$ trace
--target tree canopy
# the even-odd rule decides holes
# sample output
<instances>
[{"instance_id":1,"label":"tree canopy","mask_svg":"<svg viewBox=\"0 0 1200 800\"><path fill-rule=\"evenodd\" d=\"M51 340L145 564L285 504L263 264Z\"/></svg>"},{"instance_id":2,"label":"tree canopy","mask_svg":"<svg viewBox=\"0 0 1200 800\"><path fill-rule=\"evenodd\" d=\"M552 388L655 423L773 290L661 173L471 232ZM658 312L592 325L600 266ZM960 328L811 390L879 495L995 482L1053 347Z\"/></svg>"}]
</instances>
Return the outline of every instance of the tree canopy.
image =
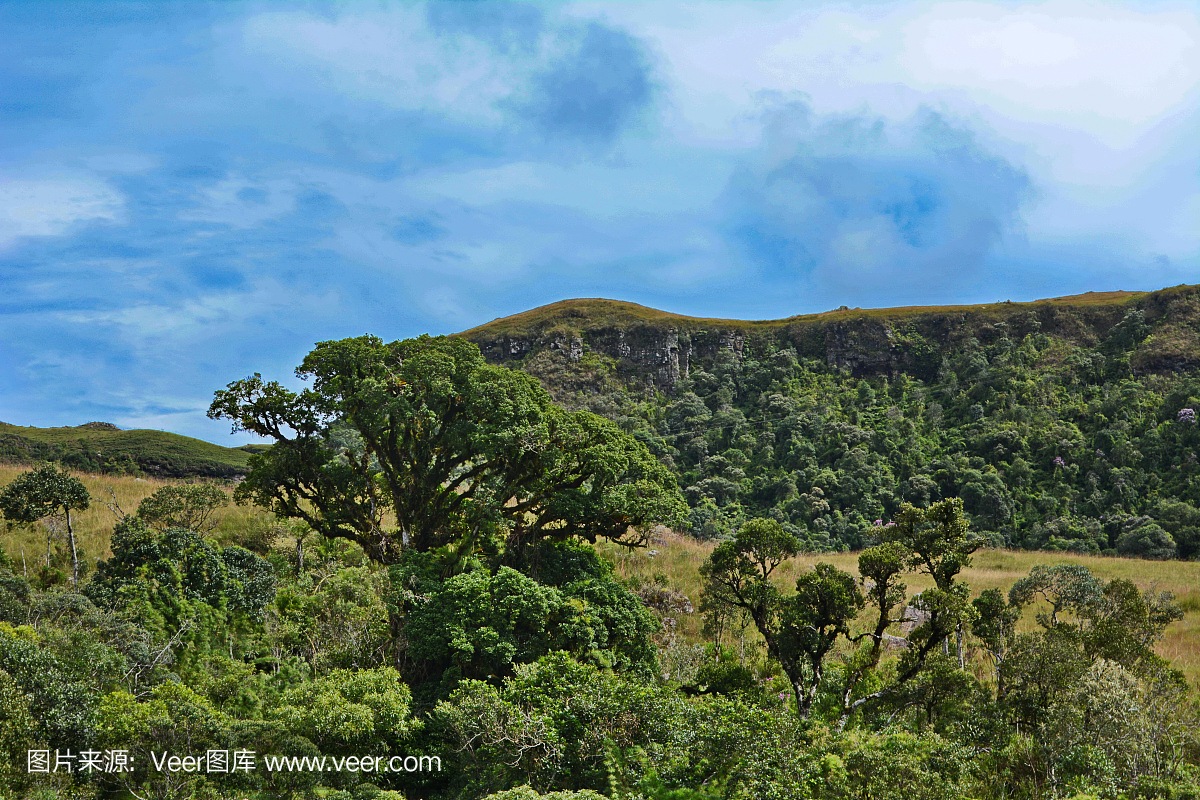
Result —
<instances>
[{"instance_id":1,"label":"tree canopy","mask_svg":"<svg viewBox=\"0 0 1200 800\"><path fill-rule=\"evenodd\" d=\"M164 486L142 501L137 508L136 516L148 525L161 531L176 528L205 533L211 530L214 523L212 517L214 511L230 502L227 493L215 484L183 484Z\"/></svg>"},{"instance_id":2,"label":"tree canopy","mask_svg":"<svg viewBox=\"0 0 1200 800\"><path fill-rule=\"evenodd\" d=\"M775 520L749 520L732 539L718 545L700 570L705 579L705 603L711 614L730 607L747 613L764 639L769 655L777 661L791 684L801 716L810 714L826 675L826 662L840 638L866 643L843 667L839 715L843 718L863 706L889 699L924 670L931 654L957 632L961 638L963 622L972 619L967 587L955 579L979 544L969 535L961 502L953 498L922 509L905 504L899 511L895 524L880 528L884 542L861 553L858 563L866 596L854 576L823 562L797 580L794 594L784 595L770 577L782 562L797 553L800 543ZM888 627L901 622L917 623L903 642L905 648L890 682L869 692L862 688L880 661ZM894 617L906 598L906 587L897 580L906 569L926 572L935 585L912 597L904 612ZM864 633L852 636L851 625L868 604L875 618Z\"/></svg>"},{"instance_id":3,"label":"tree canopy","mask_svg":"<svg viewBox=\"0 0 1200 800\"><path fill-rule=\"evenodd\" d=\"M251 458L250 473L237 490L236 498L266 506L280 515L302 519L323 535L357 542L376 561L395 564L404 548L425 551L446 548L465 556L493 540L513 546L545 536L636 541L655 524L679 522L686 510L670 473L642 445L611 422L589 412L569 412L555 405L533 377L485 363L476 345L459 338L426 336L387 344L372 335L319 343L295 372L313 385L296 393L257 374L217 392L208 415L232 420L235 428L273 439L272 448Z\"/></svg>"}]
</instances>

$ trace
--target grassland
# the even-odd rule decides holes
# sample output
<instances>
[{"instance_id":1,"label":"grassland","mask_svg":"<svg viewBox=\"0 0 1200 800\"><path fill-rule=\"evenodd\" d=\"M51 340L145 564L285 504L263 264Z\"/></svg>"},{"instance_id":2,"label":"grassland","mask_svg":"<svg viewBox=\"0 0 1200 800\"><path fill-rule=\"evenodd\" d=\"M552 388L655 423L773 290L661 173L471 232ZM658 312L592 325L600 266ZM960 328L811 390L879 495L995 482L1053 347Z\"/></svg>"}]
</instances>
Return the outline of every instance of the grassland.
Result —
<instances>
[{"instance_id":1,"label":"grassland","mask_svg":"<svg viewBox=\"0 0 1200 800\"><path fill-rule=\"evenodd\" d=\"M124 476L96 475L76 472L91 496L90 508L73 514L73 524L81 550L87 559L109 558L111 533L121 513L133 514L140 502L162 486L180 481ZM47 529L41 525L16 527L6 530L0 521L0 542L18 570L22 569L22 558L31 574L44 563L47 540ZM231 504L214 512L215 534L219 539L251 525L264 524L268 515L259 509L238 506ZM0 486L5 485L26 469L16 465L0 464Z\"/></svg>"},{"instance_id":2,"label":"grassland","mask_svg":"<svg viewBox=\"0 0 1200 800\"><path fill-rule=\"evenodd\" d=\"M1148 292L1093 292L1077 295L1024 302L1002 302L973 305L945 306L916 306L868 309L843 307L825 312L799 315L775 320L741 320L693 317L659 310L628 302L597 298L564 300L492 321L459 334L473 340L499 336L528 337L565 324L583 332L611 328L623 328L638 324L663 325L686 330L710 328L751 331L769 331L806 323L834 322L849 318L876 317L894 320L932 315L969 314L991 317L1004 316L1019 311L1050 306L1060 308L1110 306L1123 306L1147 297Z\"/></svg>"}]
</instances>

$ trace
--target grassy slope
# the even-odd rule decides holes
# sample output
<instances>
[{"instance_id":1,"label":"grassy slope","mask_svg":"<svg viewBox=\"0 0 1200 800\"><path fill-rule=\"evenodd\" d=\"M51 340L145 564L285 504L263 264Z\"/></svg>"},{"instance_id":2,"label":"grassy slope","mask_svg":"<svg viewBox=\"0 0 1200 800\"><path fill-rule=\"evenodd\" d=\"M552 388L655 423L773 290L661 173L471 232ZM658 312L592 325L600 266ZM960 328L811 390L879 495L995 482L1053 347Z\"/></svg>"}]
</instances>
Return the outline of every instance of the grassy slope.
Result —
<instances>
[{"instance_id":1,"label":"grassy slope","mask_svg":"<svg viewBox=\"0 0 1200 800\"><path fill-rule=\"evenodd\" d=\"M1193 686L1200 686L1200 562L1158 561L1080 556L1046 552L987 550L974 554L971 566L964 570L963 578L975 594L989 588L1006 590L1038 564L1073 563L1083 565L1103 580L1122 578L1131 580L1141 588L1172 592L1185 610L1185 617L1169 626L1157 651L1183 671ZM602 546L603 551L615 562L619 577L651 582L656 575L665 576L671 587L688 595L694 605L699 606L701 583L699 568L714 545L674 534L667 534L649 550L630 551L612 546ZM799 575L821 560L857 575L857 555L852 553L802 555L780 566L777 574L780 585L793 585ZM679 632L685 640L700 641L702 620L697 612L679 620ZM923 576L911 575L905 580L911 594L932 584ZM1030 618L1024 624L1035 625Z\"/></svg>"},{"instance_id":2,"label":"grassy slope","mask_svg":"<svg viewBox=\"0 0 1200 800\"><path fill-rule=\"evenodd\" d=\"M0 423L0 436L16 436L29 441L57 447L73 448L83 446L109 456L131 457L146 474L170 476L198 475L212 477L231 477L245 472L250 454L247 450L223 447L204 441L176 434L152 430L113 430L84 427L36 428Z\"/></svg>"}]
</instances>

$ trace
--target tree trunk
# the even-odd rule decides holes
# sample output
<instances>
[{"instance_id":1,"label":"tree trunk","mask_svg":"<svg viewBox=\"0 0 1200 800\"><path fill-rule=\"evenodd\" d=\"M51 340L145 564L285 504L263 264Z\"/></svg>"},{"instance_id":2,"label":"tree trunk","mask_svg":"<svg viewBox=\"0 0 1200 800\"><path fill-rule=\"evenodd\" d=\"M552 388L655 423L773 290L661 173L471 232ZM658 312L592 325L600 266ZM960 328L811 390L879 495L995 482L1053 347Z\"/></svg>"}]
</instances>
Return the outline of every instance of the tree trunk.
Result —
<instances>
[{"instance_id":1,"label":"tree trunk","mask_svg":"<svg viewBox=\"0 0 1200 800\"><path fill-rule=\"evenodd\" d=\"M960 670L965 669L965 659L963 647L963 626L961 621L956 624L956 638L957 652Z\"/></svg>"},{"instance_id":2,"label":"tree trunk","mask_svg":"<svg viewBox=\"0 0 1200 800\"><path fill-rule=\"evenodd\" d=\"M403 601L397 598L395 603L389 602L387 606L388 612L388 623L391 652L393 667L404 676L405 658L405 652L407 648L407 640L405 634L406 613L399 605Z\"/></svg>"},{"instance_id":3,"label":"tree trunk","mask_svg":"<svg viewBox=\"0 0 1200 800\"><path fill-rule=\"evenodd\" d=\"M72 577L73 587L77 588L79 579L79 562L75 539L71 520L70 509L66 508L66 523L68 540L72 564Z\"/></svg>"}]
</instances>

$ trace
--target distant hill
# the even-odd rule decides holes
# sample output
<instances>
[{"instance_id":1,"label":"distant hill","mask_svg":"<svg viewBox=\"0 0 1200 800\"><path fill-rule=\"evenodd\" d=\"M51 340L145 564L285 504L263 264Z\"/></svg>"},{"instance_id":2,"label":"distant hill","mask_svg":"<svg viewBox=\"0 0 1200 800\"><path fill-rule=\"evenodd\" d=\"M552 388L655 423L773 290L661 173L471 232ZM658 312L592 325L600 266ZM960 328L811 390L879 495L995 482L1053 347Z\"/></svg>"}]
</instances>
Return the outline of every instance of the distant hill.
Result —
<instances>
[{"instance_id":1,"label":"distant hill","mask_svg":"<svg viewBox=\"0 0 1200 800\"><path fill-rule=\"evenodd\" d=\"M228 448L182 435L152 430L122 430L109 423L92 422L76 427L37 428L0 423L0 463L30 463L40 461L57 461L77 470L89 472L180 478L187 477L234 478L245 473L252 448Z\"/></svg>"},{"instance_id":2,"label":"distant hill","mask_svg":"<svg viewBox=\"0 0 1200 800\"><path fill-rule=\"evenodd\" d=\"M961 306L837 310L761 322L694 318L608 299L568 300L497 320L459 334L478 344L488 360L532 373L560 403L606 415L642 439L675 471L693 510L691 532L705 538L728 534L750 516L774 516L817 549L862 546L903 502L922 504L945 497L962 497L974 527L996 544L1087 552L1200 557L1200 286L1181 286L1154 292L1097 292L1046 300Z\"/></svg>"}]
</instances>

